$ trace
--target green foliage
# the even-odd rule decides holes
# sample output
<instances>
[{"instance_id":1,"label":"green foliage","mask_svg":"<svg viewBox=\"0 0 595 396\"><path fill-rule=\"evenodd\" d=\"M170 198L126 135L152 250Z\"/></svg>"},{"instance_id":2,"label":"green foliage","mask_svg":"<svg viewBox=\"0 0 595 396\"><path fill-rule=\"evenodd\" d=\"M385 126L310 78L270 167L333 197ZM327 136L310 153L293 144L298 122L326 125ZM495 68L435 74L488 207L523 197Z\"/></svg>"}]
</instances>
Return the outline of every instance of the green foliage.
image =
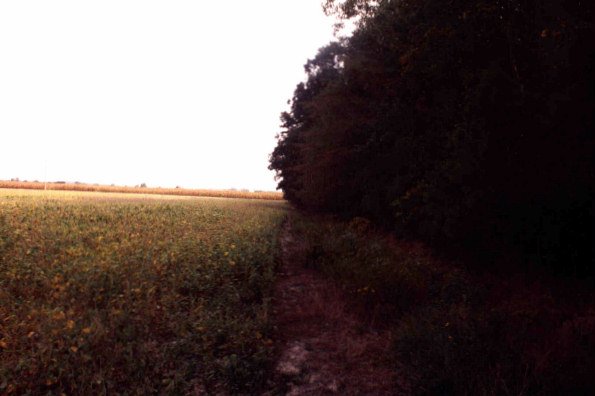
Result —
<instances>
[{"instance_id":1,"label":"green foliage","mask_svg":"<svg viewBox=\"0 0 595 396\"><path fill-rule=\"evenodd\" d=\"M187 394L201 389L207 392L253 392L262 385L272 357L268 308L275 263L277 233L285 212L284 203L227 199L139 198L129 195L5 191L0 196L0 392L5 394L100 394Z\"/></svg>"},{"instance_id":2,"label":"green foliage","mask_svg":"<svg viewBox=\"0 0 595 396\"><path fill-rule=\"evenodd\" d=\"M593 272L592 241L593 159L595 155L593 133L595 108L593 63L595 51L593 3L574 1L481 1L457 0L446 3L435 0L393 1L326 1L327 10L346 18L356 16L360 22L352 37L324 47L305 67L309 78L295 90L276 148L271 157L271 168L276 170L287 199L300 207L350 216L364 216L405 236L423 239L435 246L481 254L483 263L498 256L520 255L524 261L556 268L560 272L582 276Z\"/></svg>"}]
</instances>

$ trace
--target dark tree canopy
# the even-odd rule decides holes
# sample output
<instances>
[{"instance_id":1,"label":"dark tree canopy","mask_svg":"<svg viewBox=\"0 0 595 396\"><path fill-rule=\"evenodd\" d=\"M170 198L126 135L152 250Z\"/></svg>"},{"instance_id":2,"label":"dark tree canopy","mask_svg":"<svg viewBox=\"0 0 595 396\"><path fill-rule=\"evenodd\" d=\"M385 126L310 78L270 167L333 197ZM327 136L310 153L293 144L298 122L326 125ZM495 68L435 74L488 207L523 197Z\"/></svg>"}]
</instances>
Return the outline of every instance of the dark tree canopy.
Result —
<instances>
[{"instance_id":1,"label":"dark tree canopy","mask_svg":"<svg viewBox=\"0 0 595 396\"><path fill-rule=\"evenodd\" d=\"M349 216L365 216L403 236L422 239L435 246L480 251L485 255L515 252L527 262L543 264L570 273L593 273L593 181L595 93L594 67L595 41L593 2L575 0L449 0L348 0L341 3L327 0L325 10L344 18L359 17L358 27L351 38L328 45L306 64L307 82L296 87L289 112L282 115L282 129L269 166L276 171L286 198L299 207Z\"/></svg>"}]
</instances>

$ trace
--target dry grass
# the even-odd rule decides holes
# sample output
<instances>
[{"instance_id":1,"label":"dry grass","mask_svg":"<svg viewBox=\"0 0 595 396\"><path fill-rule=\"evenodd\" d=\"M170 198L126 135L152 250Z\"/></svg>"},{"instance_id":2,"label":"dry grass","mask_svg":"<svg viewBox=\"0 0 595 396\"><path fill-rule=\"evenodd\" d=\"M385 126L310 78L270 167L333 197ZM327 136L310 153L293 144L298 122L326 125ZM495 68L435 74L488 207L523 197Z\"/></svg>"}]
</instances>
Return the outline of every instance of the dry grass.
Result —
<instances>
[{"instance_id":1,"label":"dry grass","mask_svg":"<svg viewBox=\"0 0 595 396\"><path fill-rule=\"evenodd\" d=\"M198 189L172 188L155 188L137 187L100 185L77 183L51 183L20 181L0 181L0 188L20 189L43 190L79 191L90 192L102 192L136 194L152 194L182 196L197 196L210 197L233 198L261 199L274 200L282 200L284 195L280 192L255 192L236 190L220 190Z\"/></svg>"}]
</instances>

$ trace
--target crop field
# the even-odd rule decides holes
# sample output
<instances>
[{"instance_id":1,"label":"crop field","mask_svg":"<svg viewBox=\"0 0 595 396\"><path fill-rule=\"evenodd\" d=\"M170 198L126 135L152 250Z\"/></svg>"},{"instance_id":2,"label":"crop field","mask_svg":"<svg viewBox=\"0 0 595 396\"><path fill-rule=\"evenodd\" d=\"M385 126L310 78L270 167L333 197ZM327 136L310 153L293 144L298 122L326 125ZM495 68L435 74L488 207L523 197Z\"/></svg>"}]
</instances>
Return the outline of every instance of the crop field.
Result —
<instances>
[{"instance_id":1,"label":"crop field","mask_svg":"<svg viewBox=\"0 0 595 396\"><path fill-rule=\"evenodd\" d=\"M272 359L271 327L268 315L269 297L274 274L277 234L286 213L284 201L273 201L74 192L9 190L0 190L0 394L171 394L236 392L251 392L261 386Z\"/></svg>"},{"instance_id":2,"label":"crop field","mask_svg":"<svg viewBox=\"0 0 595 396\"><path fill-rule=\"evenodd\" d=\"M95 192L121 193L132 194L146 194L184 196L217 197L224 198L241 198L254 199L283 200L283 193L279 192L265 191L227 190L193 189L179 188L159 188L106 185L102 185L79 183L51 182L50 183L25 181L12 181L0 180L0 189L19 189L42 190L72 191Z\"/></svg>"}]
</instances>

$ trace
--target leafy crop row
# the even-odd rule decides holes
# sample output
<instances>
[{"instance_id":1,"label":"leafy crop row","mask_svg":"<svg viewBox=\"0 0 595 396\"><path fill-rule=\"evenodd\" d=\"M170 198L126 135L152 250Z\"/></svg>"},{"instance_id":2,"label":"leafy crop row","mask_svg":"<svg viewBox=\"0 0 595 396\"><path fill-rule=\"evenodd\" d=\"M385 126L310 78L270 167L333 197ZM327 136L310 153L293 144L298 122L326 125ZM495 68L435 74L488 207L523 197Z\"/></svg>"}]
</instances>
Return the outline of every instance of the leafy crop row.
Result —
<instances>
[{"instance_id":1,"label":"leafy crop row","mask_svg":"<svg viewBox=\"0 0 595 396\"><path fill-rule=\"evenodd\" d=\"M244 391L260 387L270 360L272 342L269 338L268 299L274 269L276 236L286 210L282 202L202 199L142 199L96 198L100 194L65 197L19 194L0 191L0 393L15 394L33 393L102 394L123 392L128 394Z\"/></svg>"}]
</instances>

